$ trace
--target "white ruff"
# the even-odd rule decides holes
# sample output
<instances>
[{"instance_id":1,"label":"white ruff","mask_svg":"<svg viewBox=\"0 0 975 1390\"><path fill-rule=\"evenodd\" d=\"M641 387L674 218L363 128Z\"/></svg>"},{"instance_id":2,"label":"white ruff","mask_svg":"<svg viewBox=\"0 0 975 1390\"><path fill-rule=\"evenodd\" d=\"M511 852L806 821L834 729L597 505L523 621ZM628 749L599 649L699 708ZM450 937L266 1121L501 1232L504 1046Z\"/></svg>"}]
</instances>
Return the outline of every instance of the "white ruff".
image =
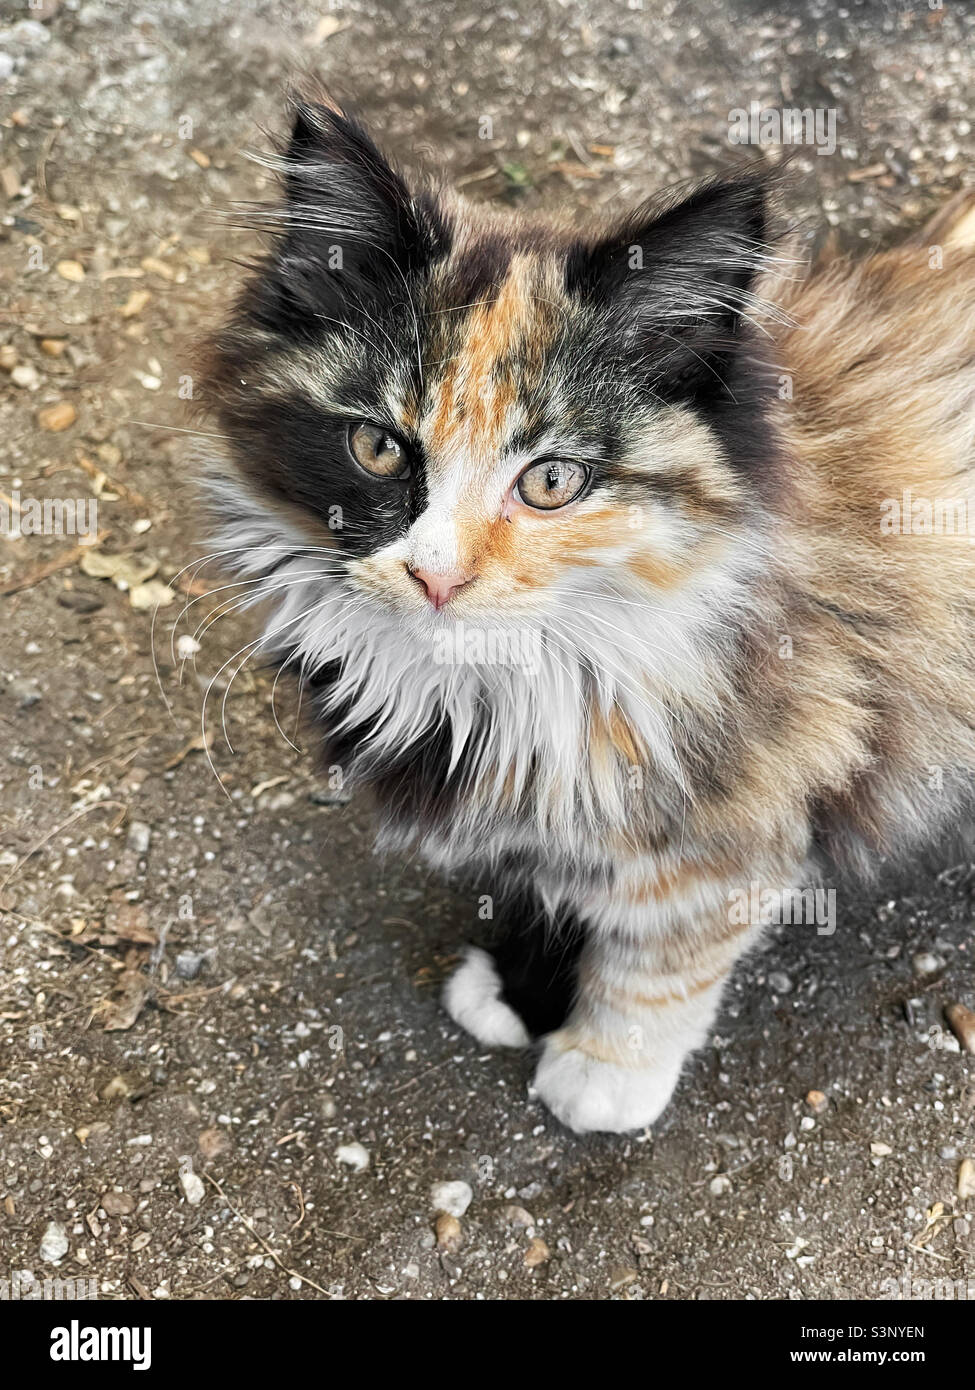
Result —
<instances>
[{"instance_id":1,"label":"white ruff","mask_svg":"<svg viewBox=\"0 0 975 1390\"><path fill-rule=\"evenodd\" d=\"M624 571L589 569L578 574L578 588L553 594L531 623L509 624L503 616L489 626L493 635L508 629L534 659L530 666L444 661L433 623L412 622L360 591L344 571L341 551L320 549L281 562L284 555L307 545L275 510L255 501L241 484L223 478L210 488L220 516L213 547L224 568L251 582L245 606L268 602L270 613L259 652L294 652L295 669L308 676L327 663L340 662L340 675L324 696L323 713L348 706L351 713L330 728L367 727L370 732L357 751L352 776L400 756L437 726L449 720L452 769L463 760L468 785L450 828L422 846L426 856L444 868L534 845L554 845L564 854L583 853L610 833L625 836L637 805L653 804L681 815L690 794L680 756L683 717L692 711L717 720L728 693L721 682L723 637L745 616L757 556L745 542L735 549L737 569L730 559L706 569L677 593L662 594L629 581ZM644 753L636 768L612 748L596 756L589 735L598 717L624 721ZM410 837L401 833L386 843L407 843Z\"/></svg>"}]
</instances>

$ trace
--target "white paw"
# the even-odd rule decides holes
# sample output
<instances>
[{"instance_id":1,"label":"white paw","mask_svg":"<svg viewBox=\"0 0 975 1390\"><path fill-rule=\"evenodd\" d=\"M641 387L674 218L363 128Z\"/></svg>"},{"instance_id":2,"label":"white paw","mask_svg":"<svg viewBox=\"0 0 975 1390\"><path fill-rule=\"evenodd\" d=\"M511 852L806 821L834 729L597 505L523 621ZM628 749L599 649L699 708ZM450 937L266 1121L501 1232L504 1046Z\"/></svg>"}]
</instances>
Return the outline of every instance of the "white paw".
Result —
<instances>
[{"instance_id":1,"label":"white paw","mask_svg":"<svg viewBox=\"0 0 975 1390\"><path fill-rule=\"evenodd\" d=\"M559 1120L577 1133L599 1131L619 1133L643 1128L657 1119L666 1106L674 1090L681 1068L680 1060L664 1065L629 1068L594 1058L573 1046L562 1050L556 1042L547 1041L533 1082L537 1094Z\"/></svg>"},{"instance_id":2,"label":"white paw","mask_svg":"<svg viewBox=\"0 0 975 1390\"><path fill-rule=\"evenodd\" d=\"M499 1047L526 1047L532 1040L521 1019L501 997L502 981L492 957L485 951L475 947L468 947L463 961L447 982L442 997L443 1005L455 1022L486 1046Z\"/></svg>"}]
</instances>

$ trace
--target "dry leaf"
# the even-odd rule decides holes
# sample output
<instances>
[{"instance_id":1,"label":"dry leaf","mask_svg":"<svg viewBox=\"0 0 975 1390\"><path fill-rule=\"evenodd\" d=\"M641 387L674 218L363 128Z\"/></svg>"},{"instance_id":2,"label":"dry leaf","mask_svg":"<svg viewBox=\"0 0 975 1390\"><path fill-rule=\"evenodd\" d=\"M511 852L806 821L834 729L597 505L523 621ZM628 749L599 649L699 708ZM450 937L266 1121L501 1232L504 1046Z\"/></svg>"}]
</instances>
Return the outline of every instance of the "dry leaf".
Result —
<instances>
[{"instance_id":1,"label":"dry leaf","mask_svg":"<svg viewBox=\"0 0 975 1390\"><path fill-rule=\"evenodd\" d=\"M21 171L19 165L15 163L11 163L0 168L0 181L5 197L10 200L18 196L21 184Z\"/></svg>"},{"instance_id":2,"label":"dry leaf","mask_svg":"<svg viewBox=\"0 0 975 1390\"><path fill-rule=\"evenodd\" d=\"M551 1257L547 1244L540 1237L534 1237L529 1243L522 1260L528 1269L535 1269L548 1262Z\"/></svg>"},{"instance_id":3,"label":"dry leaf","mask_svg":"<svg viewBox=\"0 0 975 1390\"><path fill-rule=\"evenodd\" d=\"M568 177L588 179L600 179L602 175L602 170L588 166L578 162L568 161L560 161L553 164L552 168Z\"/></svg>"},{"instance_id":4,"label":"dry leaf","mask_svg":"<svg viewBox=\"0 0 975 1390\"><path fill-rule=\"evenodd\" d=\"M151 557L131 555L110 555L95 551L85 554L81 561L81 568L89 577L110 579L117 587L123 590L135 588L146 583L158 570L159 562Z\"/></svg>"},{"instance_id":5,"label":"dry leaf","mask_svg":"<svg viewBox=\"0 0 975 1390\"><path fill-rule=\"evenodd\" d=\"M913 1248L921 1248L924 1243L932 1239L940 1233L948 1223L951 1218L945 1214L944 1204L940 1201L933 1204L925 1213L926 1224L910 1243Z\"/></svg>"},{"instance_id":6,"label":"dry leaf","mask_svg":"<svg viewBox=\"0 0 975 1390\"><path fill-rule=\"evenodd\" d=\"M175 272L170 264L155 257L147 256L140 261L141 266L146 272L155 274L171 282L175 277Z\"/></svg>"},{"instance_id":7,"label":"dry leaf","mask_svg":"<svg viewBox=\"0 0 975 1390\"><path fill-rule=\"evenodd\" d=\"M187 571L175 581L179 590L190 597L202 597L208 595L211 591L210 583L206 580L192 575Z\"/></svg>"},{"instance_id":8,"label":"dry leaf","mask_svg":"<svg viewBox=\"0 0 975 1390\"><path fill-rule=\"evenodd\" d=\"M878 163L859 169L850 171L847 175L847 181L851 183L856 183L881 177L888 172L887 165L883 163Z\"/></svg>"},{"instance_id":9,"label":"dry leaf","mask_svg":"<svg viewBox=\"0 0 975 1390\"><path fill-rule=\"evenodd\" d=\"M255 800L268 790L289 780L289 775L280 775L257 784L252 788L249 795L252 800Z\"/></svg>"},{"instance_id":10,"label":"dry leaf","mask_svg":"<svg viewBox=\"0 0 975 1390\"><path fill-rule=\"evenodd\" d=\"M103 926L95 925L87 926L81 934L72 938L86 944L95 943L112 947L122 941L140 945L155 946L158 942L157 933L149 926L146 908L140 904L123 901L108 908Z\"/></svg>"},{"instance_id":11,"label":"dry leaf","mask_svg":"<svg viewBox=\"0 0 975 1390\"><path fill-rule=\"evenodd\" d=\"M212 729L205 733L201 733L184 746L178 753L165 764L163 770L168 771L180 765L190 753L197 751L207 751L212 741L213 733Z\"/></svg>"},{"instance_id":12,"label":"dry leaf","mask_svg":"<svg viewBox=\"0 0 975 1390\"><path fill-rule=\"evenodd\" d=\"M971 1053L975 1053L975 1013L960 1003L953 1003L945 1007L945 1016L957 1038L964 1049Z\"/></svg>"},{"instance_id":13,"label":"dry leaf","mask_svg":"<svg viewBox=\"0 0 975 1390\"><path fill-rule=\"evenodd\" d=\"M140 972L131 968L122 972L115 987L107 999L98 1006L104 1031L123 1031L133 1027L150 993L150 981Z\"/></svg>"}]
</instances>

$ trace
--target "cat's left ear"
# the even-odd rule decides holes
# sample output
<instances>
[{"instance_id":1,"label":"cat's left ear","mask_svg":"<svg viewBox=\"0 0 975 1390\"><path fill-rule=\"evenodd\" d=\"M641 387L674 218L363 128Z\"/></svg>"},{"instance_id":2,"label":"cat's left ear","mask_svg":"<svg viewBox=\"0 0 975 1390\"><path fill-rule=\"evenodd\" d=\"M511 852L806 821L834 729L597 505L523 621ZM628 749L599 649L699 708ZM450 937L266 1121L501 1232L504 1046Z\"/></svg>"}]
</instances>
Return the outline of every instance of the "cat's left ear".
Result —
<instances>
[{"instance_id":1,"label":"cat's left ear","mask_svg":"<svg viewBox=\"0 0 975 1390\"><path fill-rule=\"evenodd\" d=\"M567 268L567 286L595 309L608 312L623 347L657 377L657 388L692 392L721 383L742 339L742 330L755 301L751 289L757 273L768 263L766 198L768 178L760 173L711 182L671 207L644 205L606 237L572 253Z\"/></svg>"}]
</instances>

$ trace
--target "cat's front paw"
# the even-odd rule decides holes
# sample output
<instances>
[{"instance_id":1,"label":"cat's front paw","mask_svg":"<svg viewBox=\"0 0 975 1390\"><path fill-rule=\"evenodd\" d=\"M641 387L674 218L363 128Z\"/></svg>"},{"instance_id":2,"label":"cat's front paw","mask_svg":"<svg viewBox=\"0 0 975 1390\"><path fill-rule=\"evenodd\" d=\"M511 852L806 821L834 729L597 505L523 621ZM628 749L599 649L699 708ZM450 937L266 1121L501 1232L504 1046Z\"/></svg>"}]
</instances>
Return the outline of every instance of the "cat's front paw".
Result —
<instances>
[{"instance_id":1,"label":"cat's front paw","mask_svg":"<svg viewBox=\"0 0 975 1390\"><path fill-rule=\"evenodd\" d=\"M628 1067L594 1057L577 1047L567 1046L559 1033L547 1038L534 1080L534 1089L543 1102L564 1125L578 1133L597 1131L618 1133L641 1129L655 1121L665 1108L675 1088L681 1067L680 1059L669 1064Z\"/></svg>"},{"instance_id":2,"label":"cat's front paw","mask_svg":"<svg viewBox=\"0 0 975 1390\"><path fill-rule=\"evenodd\" d=\"M485 1046L521 1048L530 1044L531 1037L521 1019L502 997L503 982L492 957L482 949L472 946L467 948L463 961L448 980L443 993L443 1004L453 1020Z\"/></svg>"}]
</instances>

